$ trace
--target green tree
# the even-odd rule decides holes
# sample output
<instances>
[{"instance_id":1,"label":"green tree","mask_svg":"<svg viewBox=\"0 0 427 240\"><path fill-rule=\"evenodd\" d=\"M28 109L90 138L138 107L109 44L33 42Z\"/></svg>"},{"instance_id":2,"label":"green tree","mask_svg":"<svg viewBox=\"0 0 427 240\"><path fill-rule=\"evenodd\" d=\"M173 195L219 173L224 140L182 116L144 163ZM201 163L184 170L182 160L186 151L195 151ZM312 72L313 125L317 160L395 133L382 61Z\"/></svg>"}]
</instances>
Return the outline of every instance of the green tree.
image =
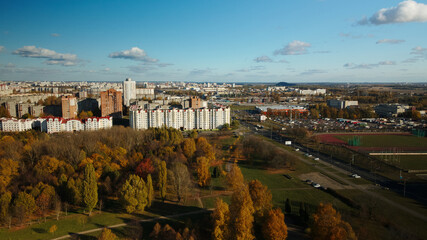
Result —
<instances>
[{"instance_id":1,"label":"green tree","mask_svg":"<svg viewBox=\"0 0 427 240\"><path fill-rule=\"evenodd\" d=\"M142 213L144 209L148 202L148 192L147 187L143 179L136 175L131 174L124 184L121 189L121 199L125 209L129 213L137 212Z\"/></svg>"},{"instance_id":2,"label":"green tree","mask_svg":"<svg viewBox=\"0 0 427 240\"><path fill-rule=\"evenodd\" d=\"M88 163L85 167L83 185L83 193L82 195L85 206L89 212L89 216L90 216L92 211L96 205L98 201L98 193L97 180L94 167L91 163Z\"/></svg>"},{"instance_id":3,"label":"green tree","mask_svg":"<svg viewBox=\"0 0 427 240\"><path fill-rule=\"evenodd\" d=\"M160 193L160 197L162 198L162 201L164 201L166 197L167 181L167 173L166 162L162 160L159 166L159 172L158 177L159 175L158 185Z\"/></svg>"},{"instance_id":4,"label":"green tree","mask_svg":"<svg viewBox=\"0 0 427 240\"><path fill-rule=\"evenodd\" d=\"M147 177L147 207L151 207L152 202L154 198L154 192L152 179L151 174L148 174Z\"/></svg>"},{"instance_id":5,"label":"green tree","mask_svg":"<svg viewBox=\"0 0 427 240\"><path fill-rule=\"evenodd\" d=\"M20 192L14 202L14 208L15 216L20 220L18 221L22 222L27 218L33 214L36 209L36 206L35 201L33 196L24 192Z\"/></svg>"},{"instance_id":6,"label":"green tree","mask_svg":"<svg viewBox=\"0 0 427 240\"><path fill-rule=\"evenodd\" d=\"M11 200L12 200L12 196L11 192L7 191L2 194L0 198L0 221L4 223L8 221L10 216L10 212L9 212Z\"/></svg>"}]
</instances>

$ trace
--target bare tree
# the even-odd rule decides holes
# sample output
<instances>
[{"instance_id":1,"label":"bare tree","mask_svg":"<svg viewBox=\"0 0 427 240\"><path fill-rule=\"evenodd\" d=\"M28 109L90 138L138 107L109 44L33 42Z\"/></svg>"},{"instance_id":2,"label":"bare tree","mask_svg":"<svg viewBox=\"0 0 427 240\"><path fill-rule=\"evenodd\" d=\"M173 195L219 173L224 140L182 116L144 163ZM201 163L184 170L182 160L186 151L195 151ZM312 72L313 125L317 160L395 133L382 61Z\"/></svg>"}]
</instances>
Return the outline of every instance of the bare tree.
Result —
<instances>
[{"instance_id":1,"label":"bare tree","mask_svg":"<svg viewBox=\"0 0 427 240\"><path fill-rule=\"evenodd\" d=\"M186 165L182 163L178 162L173 162L171 170L173 174L173 186L178 198L178 201L181 201L182 198L186 196L189 191L192 187L192 182L190 176L190 174Z\"/></svg>"}]
</instances>

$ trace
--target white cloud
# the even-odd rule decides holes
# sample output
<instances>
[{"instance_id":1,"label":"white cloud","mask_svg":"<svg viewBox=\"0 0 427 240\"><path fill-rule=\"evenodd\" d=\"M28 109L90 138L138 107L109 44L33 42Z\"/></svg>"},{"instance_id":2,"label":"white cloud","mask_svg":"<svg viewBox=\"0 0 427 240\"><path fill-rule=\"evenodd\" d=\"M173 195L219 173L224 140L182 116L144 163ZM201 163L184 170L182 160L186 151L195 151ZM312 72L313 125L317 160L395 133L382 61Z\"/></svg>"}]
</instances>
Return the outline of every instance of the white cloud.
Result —
<instances>
[{"instance_id":1,"label":"white cloud","mask_svg":"<svg viewBox=\"0 0 427 240\"><path fill-rule=\"evenodd\" d=\"M154 63L158 61L158 59L151 58L147 56L146 52L144 50L137 47L132 47L131 49L127 50L120 51L118 52L114 52L110 54L109 55L110 58L120 58L133 60L145 62L150 63Z\"/></svg>"},{"instance_id":2,"label":"white cloud","mask_svg":"<svg viewBox=\"0 0 427 240\"><path fill-rule=\"evenodd\" d=\"M311 69L307 70L303 72L300 73L300 75L312 75L317 74L326 73L326 71L317 69Z\"/></svg>"},{"instance_id":3,"label":"white cloud","mask_svg":"<svg viewBox=\"0 0 427 240\"><path fill-rule=\"evenodd\" d=\"M45 62L46 64L51 65L74 66L77 63L78 59L77 60L77 55L73 54L66 54L58 53L52 50L42 48L38 48L34 46L25 46L23 47L18 49L13 52L13 54L23 56L21 57L40 58L44 58L48 59Z\"/></svg>"},{"instance_id":4,"label":"white cloud","mask_svg":"<svg viewBox=\"0 0 427 240\"><path fill-rule=\"evenodd\" d=\"M260 71L265 69L265 66L258 65L256 66L252 66L248 68L242 69L235 70L238 72L247 72L256 71Z\"/></svg>"},{"instance_id":5,"label":"white cloud","mask_svg":"<svg viewBox=\"0 0 427 240\"><path fill-rule=\"evenodd\" d=\"M376 25L385 24L397 23L416 22L427 22L427 5L422 3L418 3L412 0L407 0L399 3L397 7L385 8L381 9L369 18L369 19L365 17L357 23L361 25L372 24Z\"/></svg>"},{"instance_id":6,"label":"white cloud","mask_svg":"<svg viewBox=\"0 0 427 240\"><path fill-rule=\"evenodd\" d=\"M51 36L54 37L59 37L61 35L57 33L51 33Z\"/></svg>"},{"instance_id":7,"label":"white cloud","mask_svg":"<svg viewBox=\"0 0 427 240\"><path fill-rule=\"evenodd\" d=\"M4 46L0 46L0 53L4 48Z\"/></svg>"},{"instance_id":8,"label":"white cloud","mask_svg":"<svg viewBox=\"0 0 427 240\"><path fill-rule=\"evenodd\" d=\"M307 48L311 47L311 44L309 43L304 42L295 40L295 41L289 43L289 44L282 48L274 51L274 55L298 55L307 54Z\"/></svg>"},{"instance_id":9,"label":"white cloud","mask_svg":"<svg viewBox=\"0 0 427 240\"><path fill-rule=\"evenodd\" d=\"M254 61L259 63L262 62L271 62L273 61L270 57L266 56L261 56L256 58L255 57Z\"/></svg>"},{"instance_id":10,"label":"white cloud","mask_svg":"<svg viewBox=\"0 0 427 240\"><path fill-rule=\"evenodd\" d=\"M385 43L390 44L397 44L405 42L405 40L395 39L382 39L380 40L379 40L375 43L377 44L381 44Z\"/></svg>"},{"instance_id":11,"label":"white cloud","mask_svg":"<svg viewBox=\"0 0 427 240\"><path fill-rule=\"evenodd\" d=\"M396 62L392 61L381 61L381 62L370 64L361 64L347 63L342 66L349 69L370 69L375 68L381 66L396 65Z\"/></svg>"},{"instance_id":12,"label":"white cloud","mask_svg":"<svg viewBox=\"0 0 427 240\"><path fill-rule=\"evenodd\" d=\"M424 48L420 46L416 46L418 47L413 48L411 54L419 55L422 56L427 54L427 48Z\"/></svg>"}]
</instances>

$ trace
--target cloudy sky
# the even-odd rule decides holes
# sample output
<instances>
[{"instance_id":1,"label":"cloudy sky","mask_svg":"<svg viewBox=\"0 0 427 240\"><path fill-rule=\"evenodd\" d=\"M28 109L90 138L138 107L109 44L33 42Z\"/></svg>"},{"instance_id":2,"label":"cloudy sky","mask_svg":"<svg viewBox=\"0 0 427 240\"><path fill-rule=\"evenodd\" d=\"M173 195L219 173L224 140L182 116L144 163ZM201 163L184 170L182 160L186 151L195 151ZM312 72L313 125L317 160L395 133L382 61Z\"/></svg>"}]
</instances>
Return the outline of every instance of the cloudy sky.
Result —
<instances>
[{"instance_id":1,"label":"cloudy sky","mask_svg":"<svg viewBox=\"0 0 427 240\"><path fill-rule=\"evenodd\" d=\"M168 81L271 82L285 81L290 82L427 82L427 0L282 0L272 1L268 0L162 1L104 1L98 0L38 1L2 0L0 4L0 80L121 81L128 77L141 81Z\"/></svg>"}]
</instances>

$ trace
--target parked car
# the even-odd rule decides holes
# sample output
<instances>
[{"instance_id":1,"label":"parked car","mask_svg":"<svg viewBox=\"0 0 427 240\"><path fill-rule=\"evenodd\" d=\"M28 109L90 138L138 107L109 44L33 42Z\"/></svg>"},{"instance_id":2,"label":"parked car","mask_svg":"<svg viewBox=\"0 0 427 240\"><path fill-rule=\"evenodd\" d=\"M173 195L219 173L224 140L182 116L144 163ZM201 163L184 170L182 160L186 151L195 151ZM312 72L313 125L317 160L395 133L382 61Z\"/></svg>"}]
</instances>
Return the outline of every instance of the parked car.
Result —
<instances>
[{"instance_id":1,"label":"parked car","mask_svg":"<svg viewBox=\"0 0 427 240\"><path fill-rule=\"evenodd\" d=\"M355 174L351 174L351 177L358 179L361 178L359 175L354 173Z\"/></svg>"},{"instance_id":2,"label":"parked car","mask_svg":"<svg viewBox=\"0 0 427 240\"><path fill-rule=\"evenodd\" d=\"M313 159L316 161L318 161L321 160L317 157Z\"/></svg>"},{"instance_id":3,"label":"parked car","mask_svg":"<svg viewBox=\"0 0 427 240\"><path fill-rule=\"evenodd\" d=\"M307 184L312 184L314 182L312 180L308 179L306 181Z\"/></svg>"},{"instance_id":4,"label":"parked car","mask_svg":"<svg viewBox=\"0 0 427 240\"><path fill-rule=\"evenodd\" d=\"M315 188L319 188L322 186L320 184L313 182L311 185Z\"/></svg>"}]
</instances>

